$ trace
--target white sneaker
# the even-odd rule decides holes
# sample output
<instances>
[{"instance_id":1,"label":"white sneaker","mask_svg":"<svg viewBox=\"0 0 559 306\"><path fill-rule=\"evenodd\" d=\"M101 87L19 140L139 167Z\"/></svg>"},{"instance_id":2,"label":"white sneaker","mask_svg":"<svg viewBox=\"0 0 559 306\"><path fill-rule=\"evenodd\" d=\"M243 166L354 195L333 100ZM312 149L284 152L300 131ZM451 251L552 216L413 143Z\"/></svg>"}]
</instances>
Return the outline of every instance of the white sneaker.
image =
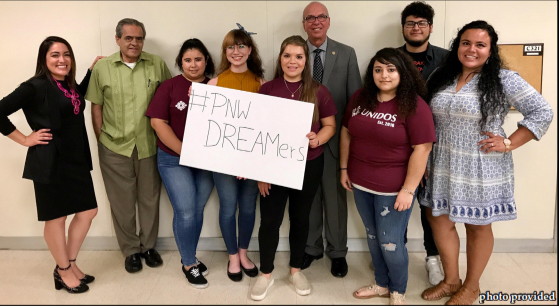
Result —
<instances>
[{"instance_id":1,"label":"white sneaker","mask_svg":"<svg viewBox=\"0 0 559 306\"><path fill-rule=\"evenodd\" d=\"M300 271L299 271L294 274L289 276L289 280L292 282L295 287L296 293L303 296L305 295L309 295L311 291L310 283L309 283L304 274Z\"/></svg>"},{"instance_id":2,"label":"white sneaker","mask_svg":"<svg viewBox=\"0 0 559 306\"><path fill-rule=\"evenodd\" d=\"M267 291L274 283L274 278L272 277L268 279L262 275L260 275L257 279L251 291L251 299L258 301L262 300L266 297Z\"/></svg>"},{"instance_id":3,"label":"white sneaker","mask_svg":"<svg viewBox=\"0 0 559 306\"><path fill-rule=\"evenodd\" d=\"M439 256L430 256L426 257L426 269L428 272L429 281L431 285L435 286L444 280L444 272L443 270L441 261Z\"/></svg>"}]
</instances>

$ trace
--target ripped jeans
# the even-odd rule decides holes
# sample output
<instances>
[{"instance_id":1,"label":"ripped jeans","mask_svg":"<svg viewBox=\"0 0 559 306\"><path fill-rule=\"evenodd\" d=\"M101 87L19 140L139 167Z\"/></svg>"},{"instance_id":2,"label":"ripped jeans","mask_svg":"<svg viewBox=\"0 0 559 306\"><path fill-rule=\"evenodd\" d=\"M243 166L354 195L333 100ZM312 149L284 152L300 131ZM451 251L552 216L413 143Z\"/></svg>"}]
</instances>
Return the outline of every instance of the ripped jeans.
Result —
<instances>
[{"instance_id":1,"label":"ripped jeans","mask_svg":"<svg viewBox=\"0 0 559 306\"><path fill-rule=\"evenodd\" d=\"M415 195L412 201L412 206L408 209L404 211L398 212L394 207L396 196L383 196L367 192L354 188L353 191L357 208L366 229L368 246L373 260L375 278L377 285L386 288L391 292L395 291L401 294L405 293L407 287L409 258L406 246L404 242L404 234L407 227L415 199Z\"/></svg>"}]
</instances>

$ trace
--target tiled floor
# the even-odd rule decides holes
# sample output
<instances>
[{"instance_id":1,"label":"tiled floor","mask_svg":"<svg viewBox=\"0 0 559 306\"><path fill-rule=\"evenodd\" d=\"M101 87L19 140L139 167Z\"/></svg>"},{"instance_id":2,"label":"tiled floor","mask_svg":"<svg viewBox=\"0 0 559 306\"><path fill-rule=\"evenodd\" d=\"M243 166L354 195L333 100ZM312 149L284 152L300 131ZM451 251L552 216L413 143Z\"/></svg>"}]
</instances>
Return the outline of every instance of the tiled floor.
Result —
<instances>
[{"instance_id":1,"label":"tiled floor","mask_svg":"<svg viewBox=\"0 0 559 306\"><path fill-rule=\"evenodd\" d=\"M250 299L250 289L255 281L245 276L241 282L233 283L226 277L227 254L223 252L198 252L198 258L209 267L210 273L207 277L210 287L200 290L189 286L180 268L180 259L177 251L161 252L164 262L162 267L152 269L144 265L144 269L136 274L128 274L123 267L124 258L119 251L85 251L81 253L78 262L82 270L96 277L96 281L90 285L90 291L80 295L71 295L62 290L57 292L54 288L52 273L55 263L48 251L0 251L0 304L389 304L387 299L358 300L352 297L352 292L362 286L374 282L370 254L363 252L352 252L348 253L349 274L341 279L330 276L330 260L326 258L314 262L310 268L304 271L312 286L312 293L308 296L298 296L288 278L289 252L277 252L274 275L276 280L263 301L255 302ZM481 292L525 293L557 291L557 254L541 253L494 253L481 280ZM423 253L410 253L409 279L406 297L408 304L427 304L419 295L428 286ZM465 254L460 254L461 277L465 277L466 259ZM258 253L252 252L248 255L259 266ZM541 302L522 302L526 304L540 304ZM432 304L444 304L445 299ZM509 300L499 304L511 304ZM486 304L498 304L497 302L486 302ZM546 302L553 305L557 302Z\"/></svg>"}]
</instances>

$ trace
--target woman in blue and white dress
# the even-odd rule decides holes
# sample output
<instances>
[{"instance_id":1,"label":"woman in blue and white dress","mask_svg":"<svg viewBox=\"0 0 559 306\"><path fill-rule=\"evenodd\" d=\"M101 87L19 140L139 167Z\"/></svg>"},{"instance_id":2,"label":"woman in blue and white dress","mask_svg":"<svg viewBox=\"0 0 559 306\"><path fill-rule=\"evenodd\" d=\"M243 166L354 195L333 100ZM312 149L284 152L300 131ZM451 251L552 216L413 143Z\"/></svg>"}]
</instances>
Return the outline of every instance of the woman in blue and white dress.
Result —
<instances>
[{"instance_id":1,"label":"woman in blue and white dress","mask_svg":"<svg viewBox=\"0 0 559 306\"><path fill-rule=\"evenodd\" d=\"M421 296L427 300L436 300L451 296L447 304L472 304L479 295L479 280L492 253L494 240L491 226L492 222L516 219L516 209L514 197L514 177L512 151L533 139L539 140L547 130L553 118L552 109L539 93L515 72L503 69L503 63L499 55L497 44L498 37L493 27L484 21L474 21L464 26L453 41L450 53L445 62L428 80L428 96L435 123L437 142L433 147L426 171L427 179L425 193L420 196L420 204L428 207L428 217L445 272L445 279L437 285L424 291ZM467 273L464 283L460 280L458 271L459 239L455 226L456 222L465 223L467 243ZM518 129L507 138L502 126L504 119L512 106L525 117L518 124Z\"/></svg>"}]
</instances>

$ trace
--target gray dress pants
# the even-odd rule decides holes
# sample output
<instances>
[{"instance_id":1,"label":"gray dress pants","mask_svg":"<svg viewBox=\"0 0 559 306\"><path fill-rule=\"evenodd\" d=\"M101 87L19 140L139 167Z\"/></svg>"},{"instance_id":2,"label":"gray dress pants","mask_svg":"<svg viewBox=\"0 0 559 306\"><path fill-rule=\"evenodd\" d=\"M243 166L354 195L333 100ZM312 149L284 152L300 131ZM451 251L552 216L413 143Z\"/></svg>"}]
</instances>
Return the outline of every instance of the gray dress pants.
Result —
<instances>
[{"instance_id":1,"label":"gray dress pants","mask_svg":"<svg viewBox=\"0 0 559 306\"><path fill-rule=\"evenodd\" d=\"M311 255L316 256L323 254L324 251L328 257L333 258L345 257L347 253L347 221L348 217L347 204L347 196L346 191L340 183L339 160L333 155L328 145L324 146L324 167L323 174L320 185L315 196L311 209L309 223L309 234L306 247L305 252ZM327 244L324 250L323 236L323 229Z\"/></svg>"},{"instance_id":2,"label":"gray dress pants","mask_svg":"<svg viewBox=\"0 0 559 306\"><path fill-rule=\"evenodd\" d=\"M110 203L113 223L118 243L123 255L127 256L154 248L158 234L159 222L159 202L161 181L157 167L156 155L139 160L136 146L130 158L113 152L98 141L99 161L107 195ZM136 203L137 203L139 223L140 227L138 236L136 225Z\"/></svg>"}]
</instances>

